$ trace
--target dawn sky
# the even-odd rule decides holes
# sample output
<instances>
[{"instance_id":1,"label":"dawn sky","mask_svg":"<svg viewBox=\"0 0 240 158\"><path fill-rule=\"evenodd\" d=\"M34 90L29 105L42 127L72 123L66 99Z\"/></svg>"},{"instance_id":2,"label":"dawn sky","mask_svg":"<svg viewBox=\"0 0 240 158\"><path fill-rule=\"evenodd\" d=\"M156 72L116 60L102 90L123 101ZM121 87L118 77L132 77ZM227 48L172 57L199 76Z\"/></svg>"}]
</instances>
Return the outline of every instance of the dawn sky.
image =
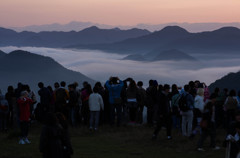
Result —
<instances>
[{"instance_id":1,"label":"dawn sky","mask_svg":"<svg viewBox=\"0 0 240 158\"><path fill-rule=\"evenodd\" d=\"M33 0L1 0L0 9L0 26L23 26L32 25L49 24L57 22L63 24L73 21L93 22L97 23L115 25L134 25L140 23L158 24L172 22L187 22L191 23L206 22L240 22L240 0L39 0L41 1Z\"/></svg>"}]
</instances>

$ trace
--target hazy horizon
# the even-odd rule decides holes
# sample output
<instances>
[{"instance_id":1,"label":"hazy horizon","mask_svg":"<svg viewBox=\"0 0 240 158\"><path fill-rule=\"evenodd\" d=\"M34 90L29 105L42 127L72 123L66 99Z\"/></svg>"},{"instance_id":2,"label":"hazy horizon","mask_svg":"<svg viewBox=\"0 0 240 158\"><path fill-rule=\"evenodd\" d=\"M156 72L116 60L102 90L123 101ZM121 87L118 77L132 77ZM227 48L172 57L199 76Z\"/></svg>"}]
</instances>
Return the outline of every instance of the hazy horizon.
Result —
<instances>
[{"instance_id":1,"label":"hazy horizon","mask_svg":"<svg viewBox=\"0 0 240 158\"><path fill-rule=\"evenodd\" d=\"M44 0L40 1L24 0L19 1L11 0L3 0L0 5L1 15L0 13L1 25L6 26L18 26L39 25L57 23L65 24L71 21L88 21L110 25L135 25L140 23L153 24L158 24L176 22L181 23L185 22L192 23L224 22L240 22L240 1L234 0L224 1L226 0L213 0L209 1L205 0L198 0L194 1L190 0L151 0L147 1L141 0L133 0L130 2L127 0L118 0L114 1L108 0L102 0L96 1L92 0L86 1L71 0L67 1L63 0L54 0L48 1Z\"/></svg>"}]
</instances>

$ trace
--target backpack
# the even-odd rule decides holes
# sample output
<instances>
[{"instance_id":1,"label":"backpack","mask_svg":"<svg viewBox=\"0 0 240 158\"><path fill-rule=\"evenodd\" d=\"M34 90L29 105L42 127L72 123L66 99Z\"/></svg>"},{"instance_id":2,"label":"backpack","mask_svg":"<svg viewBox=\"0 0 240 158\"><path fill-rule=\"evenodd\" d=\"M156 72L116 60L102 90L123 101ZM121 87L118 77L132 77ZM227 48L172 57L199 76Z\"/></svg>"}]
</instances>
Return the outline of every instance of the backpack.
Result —
<instances>
[{"instance_id":1,"label":"backpack","mask_svg":"<svg viewBox=\"0 0 240 158\"><path fill-rule=\"evenodd\" d=\"M178 103L179 105L179 109L184 112L188 111L190 109L188 105L187 104L187 95L189 94L184 95L183 93L180 98Z\"/></svg>"}]
</instances>

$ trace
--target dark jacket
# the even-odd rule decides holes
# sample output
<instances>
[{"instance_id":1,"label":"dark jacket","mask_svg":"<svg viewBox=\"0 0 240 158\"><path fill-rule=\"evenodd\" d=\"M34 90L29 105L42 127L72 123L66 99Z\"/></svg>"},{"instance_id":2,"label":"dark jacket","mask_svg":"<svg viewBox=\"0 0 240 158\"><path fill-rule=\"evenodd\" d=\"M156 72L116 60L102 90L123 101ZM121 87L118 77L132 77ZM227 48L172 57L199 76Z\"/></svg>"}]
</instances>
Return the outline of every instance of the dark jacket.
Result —
<instances>
[{"instance_id":1,"label":"dark jacket","mask_svg":"<svg viewBox=\"0 0 240 158\"><path fill-rule=\"evenodd\" d=\"M159 108L158 109L158 113L159 115L163 115L163 116L171 114L170 104L170 100L168 95L163 92L159 92L158 97L158 102L157 100Z\"/></svg>"},{"instance_id":2,"label":"dark jacket","mask_svg":"<svg viewBox=\"0 0 240 158\"><path fill-rule=\"evenodd\" d=\"M38 93L40 97L40 103L43 105L49 105L51 100L51 94L49 90L47 89L49 88L44 87L42 88L38 91Z\"/></svg>"},{"instance_id":3,"label":"dark jacket","mask_svg":"<svg viewBox=\"0 0 240 158\"><path fill-rule=\"evenodd\" d=\"M39 145L40 152L44 153L43 154L43 158L70 158L73 153L73 150L71 145L70 140L68 133L65 129L58 125L53 126L45 125L42 130L42 131L40 139L40 147Z\"/></svg>"}]
</instances>

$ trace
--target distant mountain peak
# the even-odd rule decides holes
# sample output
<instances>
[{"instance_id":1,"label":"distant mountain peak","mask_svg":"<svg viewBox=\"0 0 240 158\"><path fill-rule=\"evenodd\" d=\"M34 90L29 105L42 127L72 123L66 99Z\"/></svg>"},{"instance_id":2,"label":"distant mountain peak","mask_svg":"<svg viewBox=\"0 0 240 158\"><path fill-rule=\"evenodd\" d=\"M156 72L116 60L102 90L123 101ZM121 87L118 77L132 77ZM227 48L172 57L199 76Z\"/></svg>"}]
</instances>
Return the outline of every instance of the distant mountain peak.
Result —
<instances>
[{"instance_id":1,"label":"distant mountain peak","mask_svg":"<svg viewBox=\"0 0 240 158\"><path fill-rule=\"evenodd\" d=\"M226 33L224 32L228 33L231 33L240 32L240 29L239 28L228 26L230 27L224 27L214 31L212 32L219 32Z\"/></svg>"},{"instance_id":2,"label":"distant mountain peak","mask_svg":"<svg viewBox=\"0 0 240 158\"><path fill-rule=\"evenodd\" d=\"M84 31L94 31L99 30L101 29L96 26L92 26L83 30Z\"/></svg>"},{"instance_id":3,"label":"distant mountain peak","mask_svg":"<svg viewBox=\"0 0 240 158\"><path fill-rule=\"evenodd\" d=\"M160 31L162 32L171 33L179 32L188 33L188 31L178 26L168 26L164 28Z\"/></svg>"}]
</instances>

